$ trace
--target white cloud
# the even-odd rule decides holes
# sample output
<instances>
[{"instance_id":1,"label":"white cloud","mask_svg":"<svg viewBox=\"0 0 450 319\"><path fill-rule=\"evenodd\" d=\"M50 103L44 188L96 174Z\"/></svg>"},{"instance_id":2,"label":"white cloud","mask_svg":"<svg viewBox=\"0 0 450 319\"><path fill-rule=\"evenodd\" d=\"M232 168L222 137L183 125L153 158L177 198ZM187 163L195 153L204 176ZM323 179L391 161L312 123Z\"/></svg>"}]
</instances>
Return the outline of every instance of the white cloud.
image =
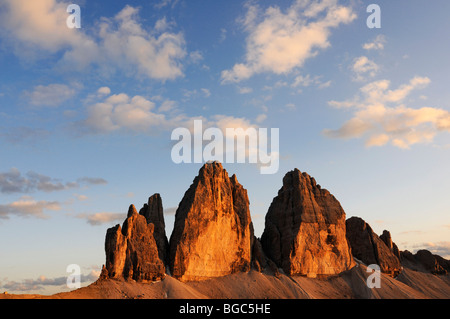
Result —
<instances>
[{"instance_id":1,"label":"white cloud","mask_svg":"<svg viewBox=\"0 0 450 319\"><path fill-rule=\"evenodd\" d=\"M171 6L172 10L175 7L179 0L162 0L159 2L154 4L154 7L158 9L161 9L165 7Z\"/></svg>"},{"instance_id":2,"label":"white cloud","mask_svg":"<svg viewBox=\"0 0 450 319\"><path fill-rule=\"evenodd\" d=\"M98 89L97 93L100 95L110 95L111 93L111 91L109 87L102 87Z\"/></svg>"},{"instance_id":3,"label":"white cloud","mask_svg":"<svg viewBox=\"0 0 450 319\"><path fill-rule=\"evenodd\" d=\"M60 277L54 278L49 278L41 274L37 279L25 279L21 281L4 281L0 286L5 290L15 292L25 292L41 290L46 286L57 286L66 287L67 281L67 276ZM96 269L92 269L88 275L81 274L80 279L81 283L88 283L96 281L100 275L100 271Z\"/></svg>"},{"instance_id":4,"label":"white cloud","mask_svg":"<svg viewBox=\"0 0 450 319\"><path fill-rule=\"evenodd\" d=\"M321 77L319 76L311 76L310 74L304 75L306 76L300 75L296 76L293 83L292 82L291 87L295 88L300 87L308 87L312 85L316 86L320 89L328 87L331 85L331 81L323 82L321 81Z\"/></svg>"},{"instance_id":5,"label":"white cloud","mask_svg":"<svg viewBox=\"0 0 450 319\"><path fill-rule=\"evenodd\" d=\"M84 67L90 64L92 59L99 53L97 45L94 40L82 32L77 32L66 27L66 20L68 16L66 11L67 7L70 3L62 1L48 0L35 1L19 0L5 0L0 3L1 8L0 13L0 25L4 35L8 39L13 43L16 54L28 58L33 58L41 52L56 53L63 50L65 51L63 60L67 62L72 62Z\"/></svg>"},{"instance_id":6,"label":"white cloud","mask_svg":"<svg viewBox=\"0 0 450 319\"><path fill-rule=\"evenodd\" d=\"M48 192L60 191L80 187L80 185L100 185L105 184L108 182L101 178L96 178L86 177L80 178L75 182L63 182L57 179L31 171L24 175L16 168L12 168L7 172L0 173L0 193L10 194L15 193L29 193L37 191Z\"/></svg>"},{"instance_id":7,"label":"white cloud","mask_svg":"<svg viewBox=\"0 0 450 319\"><path fill-rule=\"evenodd\" d=\"M385 134L377 134L379 135L374 135L368 138L367 142L366 140L366 144L368 147L377 146L382 146L388 143L390 139L389 135Z\"/></svg>"},{"instance_id":8,"label":"white cloud","mask_svg":"<svg viewBox=\"0 0 450 319\"><path fill-rule=\"evenodd\" d=\"M137 73L153 79L165 80L172 79L183 76L181 61L186 55L184 36L180 33L174 33L164 32L157 35L154 30L146 31L139 22L138 13L138 9L132 7L128 5L112 19L104 19L100 26L99 34L101 39L101 47L109 61L116 65L120 65L126 68L131 65Z\"/></svg>"},{"instance_id":9,"label":"white cloud","mask_svg":"<svg viewBox=\"0 0 450 319\"><path fill-rule=\"evenodd\" d=\"M64 102L72 98L76 93L76 89L67 85L59 84L50 84L46 86L42 85L35 86L33 90L34 91L25 93L29 100L31 105L36 106L48 106L53 107L60 106Z\"/></svg>"},{"instance_id":10,"label":"white cloud","mask_svg":"<svg viewBox=\"0 0 450 319\"><path fill-rule=\"evenodd\" d=\"M195 64L196 64L203 60L204 58L201 52L199 51L194 51L189 54L190 61Z\"/></svg>"},{"instance_id":11,"label":"white cloud","mask_svg":"<svg viewBox=\"0 0 450 319\"><path fill-rule=\"evenodd\" d=\"M330 106L355 110L352 118L337 130L325 130L324 134L329 137L344 138L365 138L367 147L382 146L390 143L398 148L407 149L415 144L431 142L439 132L450 131L450 112L446 110L432 107L411 108L405 105L405 100L414 91L425 87L430 83L430 79L426 77L415 77L406 84L400 86L394 90L390 90L390 81L386 80L376 81L368 84L360 89L361 94L356 96L351 100L342 102L330 101Z\"/></svg>"},{"instance_id":12,"label":"white cloud","mask_svg":"<svg viewBox=\"0 0 450 319\"><path fill-rule=\"evenodd\" d=\"M321 83L318 86L318 88L321 89L327 88L331 86L332 82L330 79L329 81Z\"/></svg>"},{"instance_id":13,"label":"white cloud","mask_svg":"<svg viewBox=\"0 0 450 319\"><path fill-rule=\"evenodd\" d=\"M265 114L260 114L260 116L259 114L255 120L256 123L260 123L264 122L267 118L267 115Z\"/></svg>"},{"instance_id":14,"label":"white cloud","mask_svg":"<svg viewBox=\"0 0 450 319\"><path fill-rule=\"evenodd\" d=\"M119 70L125 71L126 75L138 75L163 81L183 76L182 66L181 62L187 54L185 48L185 41L182 34L167 31L168 24L164 19L157 21L152 29L146 31L139 21L139 10L131 6L127 6L112 18L101 18L100 23L91 29L92 33L88 35L83 28L75 30L67 28L66 23L68 2L51 0L30 1L24 0L4 0L0 5L0 29L5 38L14 46L16 55L26 58L33 58L41 52L53 54L61 52L63 56L58 65L62 68L70 64L72 73L74 65L81 70L93 65L112 72Z\"/></svg>"},{"instance_id":15,"label":"white cloud","mask_svg":"<svg viewBox=\"0 0 450 319\"><path fill-rule=\"evenodd\" d=\"M239 93L242 94L248 94L254 91L253 90L253 89L249 87L238 87Z\"/></svg>"},{"instance_id":16,"label":"white cloud","mask_svg":"<svg viewBox=\"0 0 450 319\"><path fill-rule=\"evenodd\" d=\"M159 112L168 112L176 109L177 103L176 101L170 100L165 100L158 109Z\"/></svg>"},{"instance_id":17,"label":"white cloud","mask_svg":"<svg viewBox=\"0 0 450 319\"><path fill-rule=\"evenodd\" d=\"M155 102L141 96L137 96L131 97L124 93L119 94L114 94L88 106L86 118L82 121L81 126L88 129L88 133L108 133L120 130L124 130L133 133L157 133L173 129L177 127L182 127L191 128L194 119L201 119L211 127L226 127L225 124L238 125L229 127L246 127L251 124L247 119L221 115L214 115L207 119L202 116L188 116L179 112L176 102L171 100L164 100L157 109ZM184 95L188 97L198 94L197 90L191 91L185 90ZM210 90L202 90L205 97Z\"/></svg>"},{"instance_id":18,"label":"white cloud","mask_svg":"<svg viewBox=\"0 0 450 319\"><path fill-rule=\"evenodd\" d=\"M28 196L22 196L19 200L5 205L0 205L0 219L8 219L11 215L23 217L32 217L40 219L46 219L50 217L43 212L47 211L57 211L61 210L61 206L58 202L54 201L51 202L47 201L37 201L32 198Z\"/></svg>"},{"instance_id":19,"label":"white cloud","mask_svg":"<svg viewBox=\"0 0 450 319\"><path fill-rule=\"evenodd\" d=\"M255 5L248 5L247 13L242 22L248 33L246 48L245 63L236 63L232 69L222 71L222 83L239 82L247 79L258 73L269 72L277 74L286 74L297 68L302 67L306 60L317 55L320 50L330 46L329 39L332 28L336 28L341 24L348 24L356 18L351 8L339 5L336 0L311 1L297 0L283 13L279 7L269 7L263 12Z\"/></svg>"},{"instance_id":20,"label":"white cloud","mask_svg":"<svg viewBox=\"0 0 450 319\"><path fill-rule=\"evenodd\" d=\"M386 42L385 36L383 35L379 35L371 42L370 42L363 44L363 49L368 50L383 50Z\"/></svg>"},{"instance_id":21,"label":"white cloud","mask_svg":"<svg viewBox=\"0 0 450 319\"><path fill-rule=\"evenodd\" d=\"M153 127L158 127L166 123L165 115L152 112L155 106L155 104L141 96L128 97L125 93L109 96L104 102L97 103L88 107L88 116L84 123L89 128L94 131L103 132L110 132L119 129L126 129L132 131L139 132L149 130Z\"/></svg>"},{"instance_id":22,"label":"white cloud","mask_svg":"<svg viewBox=\"0 0 450 319\"><path fill-rule=\"evenodd\" d=\"M84 219L92 226L96 226L104 224L108 224L120 222L124 220L126 216L126 215L122 213L100 212L102 213L88 214L80 214L76 216L77 218Z\"/></svg>"},{"instance_id":23,"label":"white cloud","mask_svg":"<svg viewBox=\"0 0 450 319\"><path fill-rule=\"evenodd\" d=\"M296 87L301 86L306 87L310 85L311 85L312 81L309 74L305 76L300 75L295 78L294 81L291 86L294 87Z\"/></svg>"},{"instance_id":24,"label":"white cloud","mask_svg":"<svg viewBox=\"0 0 450 319\"><path fill-rule=\"evenodd\" d=\"M212 127L216 127L222 130L222 132L226 132L227 127L228 128L241 128L245 130L251 127L252 127L256 128L257 126L251 123L251 121L247 119L243 118L237 118L232 116L220 115L215 115L207 122L209 122L207 126Z\"/></svg>"},{"instance_id":25,"label":"white cloud","mask_svg":"<svg viewBox=\"0 0 450 319\"><path fill-rule=\"evenodd\" d=\"M355 58L352 66L352 70L354 73L354 80L359 81L363 81L367 78L371 78L375 76L379 69L379 67L376 63L369 59L365 56L360 56L362 57Z\"/></svg>"}]
</instances>

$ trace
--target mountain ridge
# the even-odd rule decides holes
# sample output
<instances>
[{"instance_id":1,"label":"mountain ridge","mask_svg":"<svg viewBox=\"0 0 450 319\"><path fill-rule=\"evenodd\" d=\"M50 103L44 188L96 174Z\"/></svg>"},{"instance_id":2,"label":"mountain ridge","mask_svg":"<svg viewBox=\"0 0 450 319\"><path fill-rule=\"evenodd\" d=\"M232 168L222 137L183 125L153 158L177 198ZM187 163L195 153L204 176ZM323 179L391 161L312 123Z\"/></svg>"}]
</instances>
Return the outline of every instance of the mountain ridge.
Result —
<instances>
[{"instance_id":1,"label":"mountain ridge","mask_svg":"<svg viewBox=\"0 0 450 319\"><path fill-rule=\"evenodd\" d=\"M281 188L268 209L265 228L261 238L255 237L251 220L247 190L217 162L204 164L181 200L175 215L175 224L169 241L166 236L162 197L154 193L139 211L131 204L125 221L107 230L105 240L106 261L98 280L87 287L50 296L29 295L1 295L0 298L87 298L138 299L142 298L165 299L243 298L247 299L282 298L329 298L336 299L359 298L419 298L450 298L450 261L424 250L414 254L407 251L400 251L387 230L378 236L364 220L358 217L346 218L345 212L336 198L306 173L295 169L286 174ZM369 288L368 281L374 273L369 266L377 264L381 271L379 288Z\"/></svg>"}]
</instances>

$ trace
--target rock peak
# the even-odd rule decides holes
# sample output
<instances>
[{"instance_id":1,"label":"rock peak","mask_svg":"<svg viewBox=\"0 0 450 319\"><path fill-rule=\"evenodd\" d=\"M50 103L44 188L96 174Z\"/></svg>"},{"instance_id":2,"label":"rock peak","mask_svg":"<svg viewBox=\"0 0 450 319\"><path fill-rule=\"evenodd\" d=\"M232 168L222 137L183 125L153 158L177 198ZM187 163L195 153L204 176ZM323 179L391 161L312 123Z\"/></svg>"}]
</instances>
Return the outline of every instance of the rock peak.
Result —
<instances>
[{"instance_id":1,"label":"rock peak","mask_svg":"<svg viewBox=\"0 0 450 319\"><path fill-rule=\"evenodd\" d=\"M119 278L132 279L137 281L152 280L158 280L164 278L165 274L165 269L163 261L159 258L157 247L153 234L154 228L153 224L147 224L146 219L137 213L135 206L131 204L128 215L121 228L119 224L107 230L105 242L106 264L104 268L103 275L111 278Z\"/></svg>"},{"instance_id":2,"label":"rock peak","mask_svg":"<svg viewBox=\"0 0 450 319\"><path fill-rule=\"evenodd\" d=\"M133 204L129 206L129 211L128 209L127 217L131 217L132 215L137 214L137 211L134 205Z\"/></svg>"},{"instance_id":3,"label":"rock peak","mask_svg":"<svg viewBox=\"0 0 450 319\"><path fill-rule=\"evenodd\" d=\"M174 228L170 240L170 266L172 275L182 281L199 280L231 274L235 272L244 271L250 268L253 233L253 226L251 221L247 191L238 183L235 176L230 179L227 172L219 162L211 162L204 165L181 201L176 212Z\"/></svg>"},{"instance_id":4,"label":"rock peak","mask_svg":"<svg viewBox=\"0 0 450 319\"><path fill-rule=\"evenodd\" d=\"M384 240L377 236L368 223L358 217L351 217L346 222L347 238L352 250L353 255L367 265L376 264L379 266L382 272L394 277L401 272L401 266L400 261L394 252L394 248L389 231L383 233Z\"/></svg>"},{"instance_id":5,"label":"rock peak","mask_svg":"<svg viewBox=\"0 0 450 319\"><path fill-rule=\"evenodd\" d=\"M205 163L200 169L199 172L198 177L203 177L210 176L208 177L215 176L219 176L224 174L228 175L227 171L225 170L220 162L216 161L212 162Z\"/></svg>"},{"instance_id":6,"label":"rock peak","mask_svg":"<svg viewBox=\"0 0 450 319\"><path fill-rule=\"evenodd\" d=\"M340 204L329 192L317 185L315 179L295 168L283 177L283 185L278 194L273 200L266 216L264 233L261 238L262 246L267 255L271 259L289 275L307 275L311 276L336 274L351 268L354 264L345 235L345 213Z\"/></svg>"},{"instance_id":7,"label":"rock peak","mask_svg":"<svg viewBox=\"0 0 450 319\"><path fill-rule=\"evenodd\" d=\"M148 224L154 224L154 236L158 249L159 256L164 262L166 265L168 262L168 254L169 246L168 241L165 230L165 225L163 209L162 200L161 195L157 193L149 197L147 204L144 204L139 213L141 215L145 217Z\"/></svg>"}]
</instances>

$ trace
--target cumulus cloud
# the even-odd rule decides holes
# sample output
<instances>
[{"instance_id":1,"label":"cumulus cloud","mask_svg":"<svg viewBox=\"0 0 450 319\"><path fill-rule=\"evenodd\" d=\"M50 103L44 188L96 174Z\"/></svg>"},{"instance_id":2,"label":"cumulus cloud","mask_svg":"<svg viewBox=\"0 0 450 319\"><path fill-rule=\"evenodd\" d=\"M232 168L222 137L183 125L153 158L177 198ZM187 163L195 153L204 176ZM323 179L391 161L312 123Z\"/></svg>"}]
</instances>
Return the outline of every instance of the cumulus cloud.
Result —
<instances>
[{"instance_id":1,"label":"cumulus cloud","mask_svg":"<svg viewBox=\"0 0 450 319\"><path fill-rule=\"evenodd\" d=\"M93 226L98 226L104 224L108 224L113 223L120 222L124 220L126 216L122 213L100 212L101 213L89 214L81 214L77 215L77 218L84 219L88 222L87 223Z\"/></svg>"},{"instance_id":2,"label":"cumulus cloud","mask_svg":"<svg viewBox=\"0 0 450 319\"><path fill-rule=\"evenodd\" d=\"M170 130L179 127L193 128L193 120L198 119L204 120L205 126L212 127L224 127L224 123L236 125L231 127L248 127L250 121L246 119L222 115L213 115L208 119L202 116L188 116L179 112L176 101L168 100L163 101L159 107L156 107L156 103L142 96L137 96L131 97L123 93L106 96L98 102L88 106L86 117L81 124L86 129L88 133L109 133L121 130L133 133L147 133L152 134ZM202 94L206 97L211 94L209 90L205 89L201 89ZM197 90L193 91L185 91L185 95L197 94Z\"/></svg>"},{"instance_id":3,"label":"cumulus cloud","mask_svg":"<svg viewBox=\"0 0 450 319\"><path fill-rule=\"evenodd\" d=\"M202 120L202 129L213 128L219 128L224 135L228 128L233 129L237 129L238 134L245 135L248 128L256 129L259 123L263 122L267 117L265 114L261 114L255 119L254 123L250 120L243 117L237 117L219 114L208 116L210 117L198 116L189 116L180 112L177 108L175 103L165 101L157 108L156 103L142 96L137 96L131 97L124 93L120 93L105 97L98 102L87 107L86 117L77 127L77 129L83 129L86 134L106 134L114 132L123 132L133 134L157 134L179 128L186 128L189 132L194 133L194 120ZM258 150L255 148L250 151L246 150L245 154L257 154ZM225 154L216 150L216 156L222 156ZM210 92L201 90L204 94ZM239 154L244 154L241 150ZM158 97L156 100L162 100ZM204 146L196 144L199 147ZM193 150L196 152L200 150Z\"/></svg>"},{"instance_id":4,"label":"cumulus cloud","mask_svg":"<svg viewBox=\"0 0 450 319\"><path fill-rule=\"evenodd\" d=\"M328 87L331 85L331 81L323 82L322 81L320 76L311 76L310 74L304 75L306 76L300 75L296 76L293 83L292 82L291 87L295 88L300 87L308 87L312 85L313 85L321 89L324 88Z\"/></svg>"},{"instance_id":5,"label":"cumulus cloud","mask_svg":"<svg viewBox=\"0 0 450 319\"><path fill-rule=\"evenodd\" d=\"M139 22L138 15L138 9L127 5L123 10L116 15L113 19L104 19L100 27L100 37L102 41L101 47L107 56L114 64L127 66L131 65L137 72L150 78L162 80L173 79L183 75L181 61L187 54L185 48L185 41L182 33L171 33L161 28L161 23L157 20L154 30L146 31ZM155 32L157 29L159 33Z\"/></svg>"},{"instance_id":6,"label":"cumulus cloud","mask_svg":"<svg viewBox=\"0 0 450 319\"><path fill-rule=\"evenodd\" d=\"M32 198L28 196L23 196L17 201L4 205L0 205L0 219L8 219L12 216L18 216L27 218L31 217L41 219L46 219L50 217L44 213L46 211L57 211L61 210L61 206L59 202L53 201L52 202L46 201L37 201Z\"/></svg>"},{"instance_id":7,"label":"cumulus cloud","mask_svg":"<svg viewBox=\"0 0 450 319\"><path fill-rule=\"evenodd\" d=\"M337 0L308 1L302 0L296 0L284 13L279 7L271 6L264 11L255 5L251 4L247 6L247 13L242 22L248 34L246 42L246 49L245 62L236 64L231 69L222 71L222 83L239 82L247 79L258 73L269 72L277 74L285 74L303 66L306 60L317 55L321 49L322 50L330 46L329 40L331 29L351 22L357 17L350 7L339 5Z\"/></svg>"},{"instance_id":8,"label":"cumulus cloud","mask_svg":"<svg viewBox=\"0 0 450 319\"><path fill-rule=\"evenodd\" d=\"M125 129L134 132L142 132L154 130L167 125L167 120L165 115L154 111L155 107L155 103L141 96L130 97L126 94L122 93L120 94L112 95L108 97L103 101L89 106L87 110L87 117L83 124L89 129L94 132L111 132L120 129ZM168 110L164 106L163 110Z\"/></svg>"},{"instance_id":9,"label":"cumulus cloud","mask_svg":"<svg viewBox=\"0 0 450 319\"><path fill-rule=\"evenodd\" d=\"M249 87L238 87L238 90L240 94L248 94L253 92L253 89Z\"/></svg>"},{"instance_id":10,"label":"cumulus cloud","mask_svg":"<svg viewBox=\"0 0 450 319\"><path fill-rule=\"evenodd\" d=\"M112 92L111 91L109 87L102 87L98 89L97 92L100 95L108 95Z\"/></svg>"},{"instance_id":11,"label":"cumulus cloud","mask_svg":"<svg viewBox=\"0 0 450 319\"><path fill-rule=\"evenodd\" d=\"M371 78L375 76L379 69L379 66L374 62L365 56L360 56L362 57L355 58L353 63L351 67L353 72L354 72L354 80L357 81L363 81L367 78Z\"/></svg>"},{"instance_id":12,"label":"cumulus cloud","mask_svg":"<svg viewBox=\"0 0 450 319\"><path fill-rule=\"evenodd\" d=\"M29 59L37 59L36 55L61 53L62 57L59 64L62 67L66 65L76 65L78 70L94 65L110 72L118 69L124 71L128 75L138 75L163 81L176 78L183 75L181 60L187 55L183 33L169 32L171 24L156 20L155 26L149 30L143 28L139 20L139 10L128 5L112 18L102 18L100 23L90 29L91 33L87 34L85 29L69 29L66 25L67 14L66 9L70 3L65 1L49 0L32 1L24 0L5 0L0 3L0 28L3 38L13 45L16 55Z\"/></svg>"},{"instance_id":13,"label":"cumulus cloud","mask_svg":"<svg viewBox=\"0 0 450 319\"><path fill-rule=\"evenodd\" d=\"M75 182L63 182L48 176L31 171L23 175L17 168L11 168L9 171L0 173L0 193L10 194L15 193L29 193L37 191L48 192L60 191L79 187L82 185L98 185L105 184L108 182L101 178L97 178L85 177L77 179Z\"/></svg>"},{"instance_id":14,"label":"cumulus cloud","mask_svg":"<svg viewBox=\"0 0 450 319\"><path fill-rule=\"evenodd\" d=\"M360 94L349 100L341 102L330 101L329 105L336 108L352 109L355 115L340 128L336 130L325 130L324 134L329 137L342 138L365 138L366 146L382 146L390 143L398 148L408 149L414 144L431 142L439 132L450 131L450 112L446 110L432 107L411 108L405 105L406 98L410 96L413 91L426 87L431 81L426 77L414 77L406 84L400 86L394 90L390 89L390 81L386 80L376 81L363 86L360 90Z\"/></svg>"},{"instance_id":15,"label":"cumulus cloud","mask_svg":"<svg viewBox=\"0 0 450 319\"><path fill-rule=\"evenodd\" d=\"M370 51L371 50L383 50L386 43L386 39L384 35L379 35L371 42L370 42L363 44L363 49Z\"/></svg>"},{"instance_id":16,"label":"cumulus cloud","mask_svg":"<svg viewBox=\"0 0 450 319\"><path fill-rule=\"evenodd\" d=\"M5 0L1 2L0 18L3 35L13 43L16 54L30 58L29 54L38 54L34 52L43 52L56 53L60 51L64 51L64 59L73 61L80 65L87 66L98 53L98 47L94 40L89 37L85 33L67 28L66 21L68 15L66 11L67 7L70 3L62 1L48 0L37 1L17 0Z\"/></svg>"}]
</instances>

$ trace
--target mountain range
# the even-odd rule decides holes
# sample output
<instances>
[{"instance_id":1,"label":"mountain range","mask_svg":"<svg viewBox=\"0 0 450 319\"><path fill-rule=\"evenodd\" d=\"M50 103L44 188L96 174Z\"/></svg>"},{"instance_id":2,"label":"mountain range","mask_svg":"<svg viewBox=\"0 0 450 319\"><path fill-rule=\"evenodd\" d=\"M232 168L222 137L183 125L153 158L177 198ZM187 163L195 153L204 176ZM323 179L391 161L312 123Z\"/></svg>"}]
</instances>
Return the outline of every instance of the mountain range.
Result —
<instances>
[{"instance_id":1,"label":"mountain range","mask_svg":"<svg viewBox=\"0 0 450 319\"><path fill-rule=\"evenodd\" d=\"M235 175L230 176L219 162L210 162L203 166L182 199L176 211L173 230L169 239L166 234L162 199L159 194L153 194L139 212L133 204L129 207L127 217L123 223L107 230L105 241L106 260L99 279L91 285L71 292L32 298L149 298L153 299L212 298L217 299L228 298L261 299L265 298L362 299L370 298L393 299L419 298L450 299L450 261L427 250L419 250L414 254L408 251L400 251L387 230L378 236L367 222L358 217L347 218L344 210L338 200L306 173L295 169L285 174L281 187L267 211L264 231L260 239L255 236L250 211L247 191L238 181ZM378 280L379 286L370 285L374 279Z\"/></svg>"}]
</instances>

